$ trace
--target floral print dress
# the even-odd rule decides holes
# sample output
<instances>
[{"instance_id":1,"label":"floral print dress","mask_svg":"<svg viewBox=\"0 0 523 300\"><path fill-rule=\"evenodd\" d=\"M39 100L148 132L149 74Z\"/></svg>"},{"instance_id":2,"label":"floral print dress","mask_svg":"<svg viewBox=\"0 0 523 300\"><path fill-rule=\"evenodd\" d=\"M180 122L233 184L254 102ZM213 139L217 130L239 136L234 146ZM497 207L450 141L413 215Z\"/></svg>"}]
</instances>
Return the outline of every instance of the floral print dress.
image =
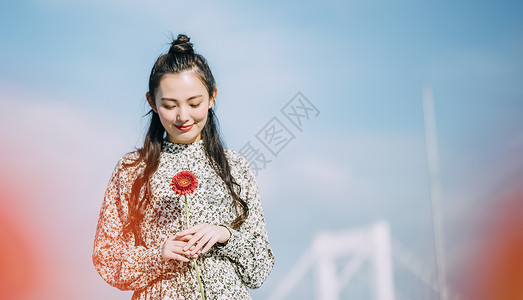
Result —
<instances>
[{"instance_id":1,"label":"floral print dress","mask_svg":"<svg viewBox=\"0 0 523 300\"><path fill-rule=\"evenodd\" d=\"M205 292L206 299L251 299L247 289L260 287L272 269L274 262L274 257L268 241L265 222L256 181L247 161L243 156L232 150L225 150L231 169L231 174L241 187L239 196L247 201L249 209L248 219L237 229L233 229L230 225L237 215L226 186L205 156L203 140L190 144L177 144L164 140L158 169L151 178L152 200L146 208L143 221L139 224L141 237L146 246L135 246L135 236L130 233L124 235L122 230L128 215L128 196L134 178L142 165L134 167L124 167L124 163L130 162L138 156L135 151L120 159L110 179L101 209L94 243L93 262L98 272L105 281L121 290L135 290L132 299L202 299L192 262L170 261L164 262L161 257L162 244L168 236L185 229L184 199L173 192L170 185L173 176L183 170L189 170L197 176L199 185L195 193L188 196L188 201L190 226L200 223L226 226L231 232L230 240L223 246L215 245L206 253L197 259Z\"/></svg>"}]
</instances>

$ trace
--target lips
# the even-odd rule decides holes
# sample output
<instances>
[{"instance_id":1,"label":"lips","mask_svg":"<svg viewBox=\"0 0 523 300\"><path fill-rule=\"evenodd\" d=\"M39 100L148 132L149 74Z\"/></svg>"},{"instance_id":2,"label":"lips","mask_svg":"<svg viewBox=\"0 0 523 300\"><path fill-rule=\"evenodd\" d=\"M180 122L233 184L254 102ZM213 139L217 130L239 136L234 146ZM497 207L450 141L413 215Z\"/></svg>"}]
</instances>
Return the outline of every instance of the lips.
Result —
<instances>
[{"instance_id":1,"label":"lips","mask_svg":"<svg viewBox=\"0 0 523 300\"><path fill-rule=\"evenodd\" d=\"M188 131L192 128L194 124L189 124L191 125L185 125L181 126L175 125L175 127L179 129L179 130L184 132Z\"/></svg>"}]
</instances>

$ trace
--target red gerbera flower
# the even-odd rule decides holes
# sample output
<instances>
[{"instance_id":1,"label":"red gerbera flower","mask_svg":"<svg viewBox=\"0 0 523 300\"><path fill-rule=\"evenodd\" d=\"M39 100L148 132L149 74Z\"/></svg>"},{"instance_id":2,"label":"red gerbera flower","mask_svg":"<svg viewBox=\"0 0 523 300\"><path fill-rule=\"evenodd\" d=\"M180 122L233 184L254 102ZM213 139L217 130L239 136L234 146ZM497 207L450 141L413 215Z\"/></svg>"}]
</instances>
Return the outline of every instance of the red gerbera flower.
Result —
<instances>
[{"instance_id":1,"label":"red gerbera flower","mask_svg":"<svg viewBox=\"0 0 523 300\"><path fill-rule=\"evenodd\" d=\"M174 192L179 195L185 195L194 193L198 186L198 182L197 178L195 174L189 171L184 170L176 174L172 179L171 186Z\"/></svg>"},{"instance_id":2,"label":"red gerbera flower","mask_svg":"<svg viewBox=\"0 0 523 300\"><path fill-rule=\"evenodd\" d=\"M191 194L195 192L198 186L198 181L196 175L189 171L185 170L176 174L172 179L171 186L174 192L179 195L185 197L186 228L187 230L189 227L189 216L188 207L187 194ZM193 258L193 262L197 277L202 297L203 300L205 300L205 296L196 260L196 258Z\"/></svg>"}]
</instances>

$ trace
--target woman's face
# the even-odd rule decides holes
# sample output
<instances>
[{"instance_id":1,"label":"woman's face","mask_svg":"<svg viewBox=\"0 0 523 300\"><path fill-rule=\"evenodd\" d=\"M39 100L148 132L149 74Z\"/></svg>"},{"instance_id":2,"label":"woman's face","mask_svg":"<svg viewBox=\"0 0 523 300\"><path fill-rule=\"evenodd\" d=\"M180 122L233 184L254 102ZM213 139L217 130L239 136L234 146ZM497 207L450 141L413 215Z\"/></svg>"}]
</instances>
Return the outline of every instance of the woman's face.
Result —
<instances>
[{"instance_id":1,"label":"woman's face","mask_svg":"<svg viewBox=\"0 0 523 300\"><path fill-rule=\"evenodd\" d=\"M201 132L205 125L207 120L208 111L212 106L215 100L217 91L216 88L210 100L206 88L193 71L185 71L178 74L167 74L161 79L154 98L154 103L148 92L146 95L149 103L154 111L158 113L160 120L168 135L168 140L172 142L185 144L195 142L201 140Z\"/></svg>"}]
</instances>

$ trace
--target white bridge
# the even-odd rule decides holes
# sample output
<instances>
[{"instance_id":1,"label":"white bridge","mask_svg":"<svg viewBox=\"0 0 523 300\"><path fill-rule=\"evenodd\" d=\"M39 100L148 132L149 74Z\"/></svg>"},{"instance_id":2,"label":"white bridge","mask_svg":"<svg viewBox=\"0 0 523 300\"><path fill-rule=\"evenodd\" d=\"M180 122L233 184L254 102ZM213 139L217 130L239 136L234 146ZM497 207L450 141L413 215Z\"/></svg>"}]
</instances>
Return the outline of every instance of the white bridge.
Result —
<instances>
[{"instance_id":1,"label":"white bridge","mask_svg":"<svg viewBox=\"0 0 523 300\"><path fill-rule=\"evenodd\" d=\"M383 300L404 300L437 299L441 296L439 290L437 275L434 267L430 267L428 263L418 258L414 253L398 242L391 238L388 223L383 220L366 227L336 232L321 232L316 235L310 247L282 280L267 300L276 300L293 299L292 292L308 274L312 274L314 295L308 299L327 300L341 300L343 292L356 277L363 271L371 276L363 276L368 282L359 286L368 287L370 295L364 299ZM401 273L404 287L394 285L393 269ZM463 300L456 294L451 293L447 286L448 299Z\"/></svg>"},{"instance_id":2,"label":"white bridge","mask_svg":"<svg viewBox=\"0 0 523 300\"><path fill-rule=\"evenodd\" d=\"M374 290L375 300L394 300L394 288L392 271L390 237L388 223L381 221L369 227L365 228L334 233L326 232L319 233L314 240L311 247L305 253L276 289L270 296L269 300L284 300L292 290L311 268L314 268L315 298L323 300L339 300L341 291L352 279L366 260L371 260L373 266ZM339 273L337 270L337 261L348 258Z\"/></svg>"}]
</instances>

